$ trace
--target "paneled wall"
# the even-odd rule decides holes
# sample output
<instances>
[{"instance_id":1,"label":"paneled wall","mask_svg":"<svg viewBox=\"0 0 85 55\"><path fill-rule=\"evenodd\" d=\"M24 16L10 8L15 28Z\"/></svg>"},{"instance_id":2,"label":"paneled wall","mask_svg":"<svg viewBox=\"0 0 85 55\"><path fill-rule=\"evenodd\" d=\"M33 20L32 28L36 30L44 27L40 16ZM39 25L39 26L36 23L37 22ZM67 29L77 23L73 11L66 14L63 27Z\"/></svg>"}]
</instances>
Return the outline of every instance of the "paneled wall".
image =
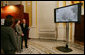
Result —
<instances>
[{"instance_id":1,"label":"paneled wall","mask_svg":"<svg viewBox=\"0 0 85 55\"><path fill-rule=\"evenodd\" d=\"M57 3L56 5L56 1L37 1L37 26L39 38L53 39L56 39L56 33L55 35L56 32L54 20L54 8L55 10Z\"/></svg>"},{"instance_id":2,"label":"paneled wall","mask_svg":"<svg viewBox=\"0 0 85 55\"><path fill-rule=\"evenodd\" d=\"M37 10L36 12L37 8L36 9L37 5L36 1L32 1L32 25L30 29L30 30L29 34L30 32L29 37L32 38L40 38L38 37L37 28Z\"/></svg>"}]
</instances>

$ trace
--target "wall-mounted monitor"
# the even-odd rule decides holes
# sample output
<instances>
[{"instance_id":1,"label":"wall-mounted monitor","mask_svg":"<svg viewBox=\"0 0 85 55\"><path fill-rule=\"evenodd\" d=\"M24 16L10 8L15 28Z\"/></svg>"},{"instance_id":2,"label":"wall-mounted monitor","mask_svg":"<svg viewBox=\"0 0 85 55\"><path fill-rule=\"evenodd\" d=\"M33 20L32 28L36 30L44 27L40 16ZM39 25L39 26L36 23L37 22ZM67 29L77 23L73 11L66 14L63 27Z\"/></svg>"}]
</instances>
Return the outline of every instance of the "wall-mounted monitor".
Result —
<instances>
[{"instance_id":1,"label":"wall-mounted monitor","mask_svg":"<svg viewBox=\"0 0 85 55\"><path fill-rule=\"evenodd\" d=\"M54 11L54 21L55 23L60 22L58 23L69 22L76 22L80 21L81 11L81 6L82 4L81 3L77 3L77 4L70 5L58 8L55 8Z\"/></svg>"}]
</instances>

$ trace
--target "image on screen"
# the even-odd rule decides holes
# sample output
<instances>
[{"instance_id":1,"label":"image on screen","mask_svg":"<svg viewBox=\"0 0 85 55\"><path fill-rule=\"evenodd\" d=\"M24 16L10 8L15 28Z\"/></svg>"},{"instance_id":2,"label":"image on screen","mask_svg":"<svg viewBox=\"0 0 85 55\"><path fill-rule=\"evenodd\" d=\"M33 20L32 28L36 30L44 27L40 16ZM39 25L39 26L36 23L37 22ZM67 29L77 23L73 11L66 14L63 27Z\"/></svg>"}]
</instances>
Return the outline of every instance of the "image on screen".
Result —
<instances>
[{"instance_id":1,"label":"image on screen","mask_svg":"<svg viewBox=\"0 0 85 55\"><path fill-rule=\"evenodd\" d=\"M78 22L79 18L78 20L79 16L79 5L77 4L75 5L63 7L56 9L55 10L55 22ZM81 10L80 9L80 11L81 11Z\"/></svg>"}]
</instances>

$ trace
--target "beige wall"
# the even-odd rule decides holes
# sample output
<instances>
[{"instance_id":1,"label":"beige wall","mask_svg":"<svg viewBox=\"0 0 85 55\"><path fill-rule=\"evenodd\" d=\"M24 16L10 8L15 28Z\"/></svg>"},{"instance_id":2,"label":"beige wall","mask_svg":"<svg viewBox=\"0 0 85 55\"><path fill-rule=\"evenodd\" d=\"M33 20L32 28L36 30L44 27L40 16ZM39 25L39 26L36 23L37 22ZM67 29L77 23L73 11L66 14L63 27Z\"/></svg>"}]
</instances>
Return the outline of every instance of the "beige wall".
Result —
<instances>
[{"instance_id":1,"label":"beige wall","mask_svg":"<svg viewBox=\"0 0 85 55\"><path fill-rule=\"evenodd\" d=\"M37 17L38 21L37 19L38 26L38 30L41 31L55 31L55 27L54 18L54 8L56 8L56 2L54 1L38 1L37 4Z\"/></svg>"},{"instance_id":2,"label":"beige wall","mask_svg":"<svg viewBox=\"0 0 85 55\"><path fill-rule=\"evenodd\" d=\"M56 33L55 35L56 30L55 29L54 16L54 10L56 7L56 1L37 1L37 25L39 38L43 37L42 38L52 39L52 38L56 39ZM50 34L51 36L52 37L49 36ZM47 32L47 36L46 34Z\"/></svg>"}]
</instances>

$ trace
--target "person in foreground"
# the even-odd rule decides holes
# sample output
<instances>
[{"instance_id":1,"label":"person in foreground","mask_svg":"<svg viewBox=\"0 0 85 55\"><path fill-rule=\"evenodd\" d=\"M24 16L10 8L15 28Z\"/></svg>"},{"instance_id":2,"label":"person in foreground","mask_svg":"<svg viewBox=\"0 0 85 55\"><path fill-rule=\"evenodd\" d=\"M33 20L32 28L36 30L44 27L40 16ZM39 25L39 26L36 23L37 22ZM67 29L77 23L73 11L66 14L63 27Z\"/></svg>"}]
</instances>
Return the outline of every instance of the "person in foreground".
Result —
<instances>
[{"instance_id":1,"label":"person in foreground","mask_svg":"<svg viewBox=\"0 0 85 55\"><path fill-rule=\"evenodd\" d=\"M2 49L4 54L15 54L15 53L18 49L16 38L17 37L13 28L11 27L13 22L12 19L13 21L13 16L9 15L7 16L6 17L5 21L4 26L1 27L1 49Z\"/></svg>"}]
</instances>

